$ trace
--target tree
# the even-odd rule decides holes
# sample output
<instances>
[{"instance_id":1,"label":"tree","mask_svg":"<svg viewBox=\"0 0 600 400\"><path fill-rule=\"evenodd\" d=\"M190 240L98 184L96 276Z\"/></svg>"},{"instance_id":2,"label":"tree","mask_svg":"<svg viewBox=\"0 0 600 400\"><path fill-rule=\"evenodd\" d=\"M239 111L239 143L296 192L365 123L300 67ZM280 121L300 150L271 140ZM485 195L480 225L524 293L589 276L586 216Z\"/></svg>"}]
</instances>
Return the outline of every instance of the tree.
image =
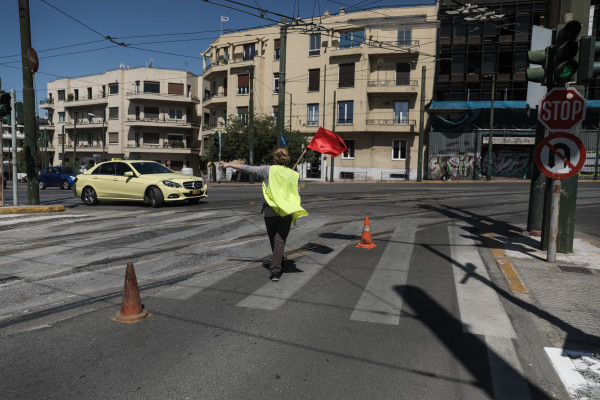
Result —
<instances>
[{"instance_id":1,"label":"tree","mask_svg":"<svg viewBox=\"0 0 600 400\"><path fill-rule=\"evenodd\" d=\"M25 146L17 153L17 168L18 172L26 172L27 170L25 155ZM37 153L34 157L35 163L35 169L40 172L44 166L42 165L44 157L43 158L43 153L38 145Z\"/></svg>"},{"instance_id":2,"label":"tree","mask_svg":"<svg viewBox=\"0 0 600 400\"><path fill-rule=\"evenodd\" d=\"M224 132L222 132L221 159L224 161L231 161L240 160L247 164L249 161L249 133L247 121L231 116ZM272 150L279 145L279 137L277 133L274 118L270 116L262 115L256 115L254 119L254 165L263 165L272 163ZM307 136L299 131L295 130L292 131L286 130L284 134L287 139L287 146L290 156L290 168L297 161L308 142ZM219 149L211 143L207 153L210 160L217 161ZM316 159L315 153L310 151L305 154L305 158Z\"/></svg>"}]
</instances>

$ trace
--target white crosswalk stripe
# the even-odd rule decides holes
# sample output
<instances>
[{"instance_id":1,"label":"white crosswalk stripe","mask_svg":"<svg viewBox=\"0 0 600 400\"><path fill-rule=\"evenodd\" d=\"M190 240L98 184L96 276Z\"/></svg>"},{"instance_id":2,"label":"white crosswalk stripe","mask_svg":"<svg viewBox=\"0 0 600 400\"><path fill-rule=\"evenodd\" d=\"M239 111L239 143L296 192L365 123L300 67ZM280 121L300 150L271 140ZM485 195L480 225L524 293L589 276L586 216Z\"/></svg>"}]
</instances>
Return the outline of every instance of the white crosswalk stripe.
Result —
<instances>
[{"instance_id":1,"label":"white crosswalk stripe","mask_svg":"<svg viewBox=\"0 0 600 400\"><path fill-rule=\"evenodd\" d=\"M416 225L405 224L397 226L388 245L378 263L350 319L361 321L396 325L399 323L402 304L402 299L394 288L406 284L416 231Z\"/></svg>"}]
</instances>

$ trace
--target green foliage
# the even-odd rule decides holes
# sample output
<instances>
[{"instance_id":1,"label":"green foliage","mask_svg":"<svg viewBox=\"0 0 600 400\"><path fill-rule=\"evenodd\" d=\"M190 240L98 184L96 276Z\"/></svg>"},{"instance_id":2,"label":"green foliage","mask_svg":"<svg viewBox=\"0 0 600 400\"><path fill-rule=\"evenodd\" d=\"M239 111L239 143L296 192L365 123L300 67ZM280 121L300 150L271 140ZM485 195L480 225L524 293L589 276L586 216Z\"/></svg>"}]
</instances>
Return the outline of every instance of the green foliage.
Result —
<instances>
[{"instance_id":1,"label":"green foliage","mask_svg":"<svg viewBox=\"0 0 600 400\"><path fill-rule=\"evenodd\" d=\"M27 173L27 168L25 156L26 147L20 150L17 154L17 169L19 173ZM38 146L37 153L34 158L36 171L40 171L43 167L42 163L44 158L43 152Z\"/></svg>"},{"instance_id":2,"label":"green foliage","mask_svg":"<svg viewBox=\"0 0 600 400\"><path fill-rule=\"evenodd\" d=\"M225 144L221 150L221 157L222 161L233 161L240 160L247 164L249 160L249 133L248 126L246 122L230 115L228 123L224 132L222 132L222 137ZM262 115L256 115L254 119L254 165L260 165L273 164L272 153L273 149L279 145L279 137L277 133L274 118L270 116ZM296 130L291 132L287 128L284 134L287 139L287 146L290 156L290 168L295 163L308 143L307 136ZM219 148L210 141L208 152L208 159L212 161L217 161ZM319 154L308 150L304 157L305 161L316 160Z\"/></svg>"}]
</instances>

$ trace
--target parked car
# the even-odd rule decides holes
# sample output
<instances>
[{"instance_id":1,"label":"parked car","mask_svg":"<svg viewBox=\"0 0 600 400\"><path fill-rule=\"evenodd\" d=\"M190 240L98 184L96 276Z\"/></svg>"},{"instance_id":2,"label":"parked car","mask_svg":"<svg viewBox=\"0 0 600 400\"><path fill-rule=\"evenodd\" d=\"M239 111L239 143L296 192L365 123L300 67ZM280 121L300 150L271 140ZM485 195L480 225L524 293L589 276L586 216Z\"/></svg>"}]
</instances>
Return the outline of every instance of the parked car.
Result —
<instances>
[{"instance_id":1,"label":"parked car","mask_svg":"<svg viewBox=\"0 0 600 400\"><path fill-rule=\"evenodd\" d=\"M47 187L59 187L62 189L70 189L73 185L75 177L82 173L77 168L66 166L53 166L44 168L41 172L38 179L39 189L43 190Z\"/></svg>"},{"instance_id":2,"label":"parked car","mask_svg":"<svg viewBox=\"0 0 600 400\"><path fill-rule=\"evenodd\" d=\"M160 207L166 202L172 202L186 200L192 204L197 204L201 198L207 196L207 187L202 176L185 175L177 173L155 161L131 160L101 162L84 173L77 176L74 187L74 195L90 206L96 205L100 201L128 201L143 202L154 207Z\"/></svg>"}]
</instances>

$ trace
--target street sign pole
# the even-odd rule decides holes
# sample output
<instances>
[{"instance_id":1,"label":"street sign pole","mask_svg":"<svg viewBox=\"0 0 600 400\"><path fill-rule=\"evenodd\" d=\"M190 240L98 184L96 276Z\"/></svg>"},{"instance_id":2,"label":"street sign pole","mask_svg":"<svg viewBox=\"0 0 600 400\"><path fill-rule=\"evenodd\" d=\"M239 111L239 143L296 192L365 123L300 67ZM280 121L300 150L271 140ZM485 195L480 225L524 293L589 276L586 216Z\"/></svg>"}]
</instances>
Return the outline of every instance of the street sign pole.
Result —
<instances>
[{"instance_id":1,"label":"street sign pole","mask_svg":"<svg viewBox=\"0 0 600 400\"><path fill-rule=\"evenodd\" d=\"M561 181L560 179L554 179L552 185L551 208L550 222L549 243L548 241L547 260L549 262L555 262L556 260L557 241L558 233L560 205Z\"/></svg>"}]
</instances>

